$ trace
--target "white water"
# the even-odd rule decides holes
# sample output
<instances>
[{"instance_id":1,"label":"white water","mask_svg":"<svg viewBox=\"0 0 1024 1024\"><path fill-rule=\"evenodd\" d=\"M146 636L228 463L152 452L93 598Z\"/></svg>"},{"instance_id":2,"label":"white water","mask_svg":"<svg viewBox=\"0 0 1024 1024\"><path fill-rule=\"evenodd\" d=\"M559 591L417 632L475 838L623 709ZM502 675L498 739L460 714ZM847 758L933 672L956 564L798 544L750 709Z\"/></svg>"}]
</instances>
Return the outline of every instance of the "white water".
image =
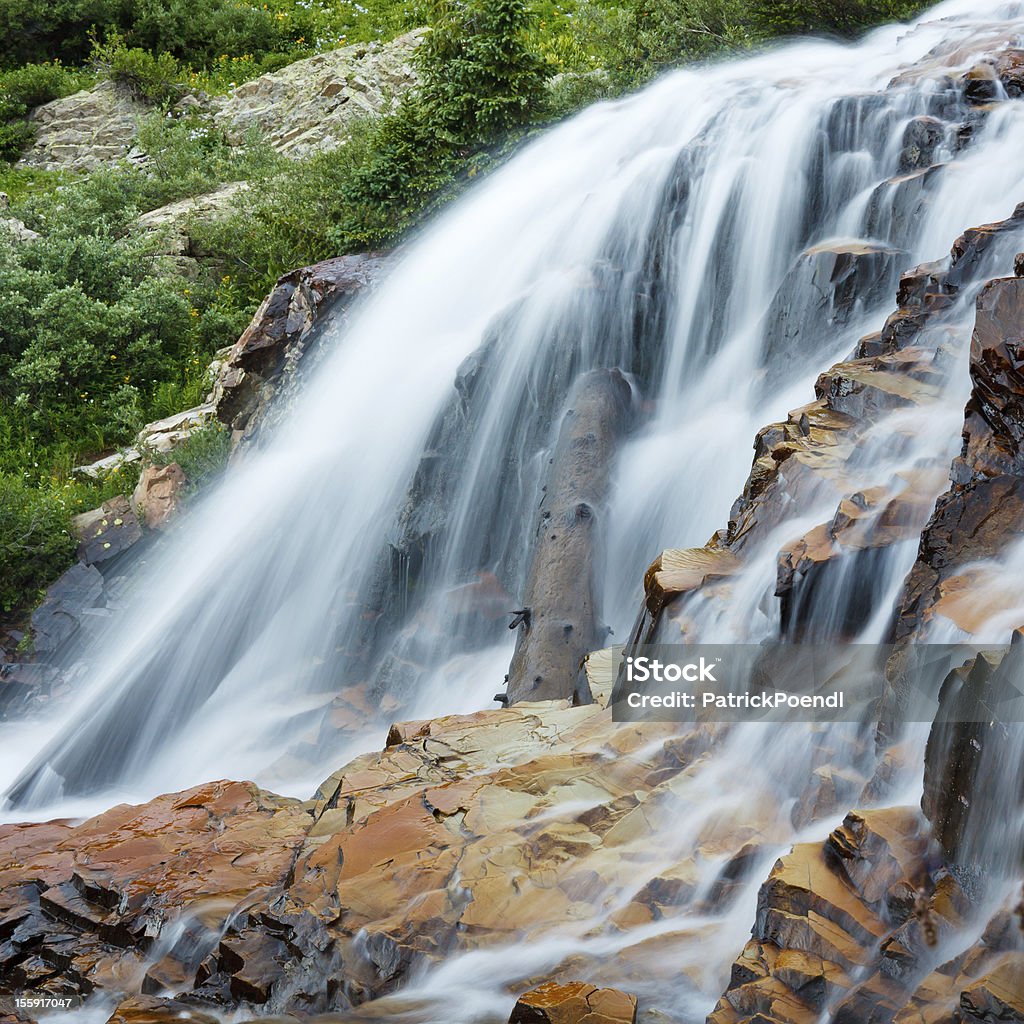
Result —
<instances>
[{"instance_id":1,"label":"white water","mask_svg":"<svg viewBox=\"0 0 1024 1024\"><path fill-rule=\"evenodd\" d=\"M618 366L632 374L645 421L621 454L607 520L606 616L621 638L635 615L642 571L663 546L700 546L725 520L747 474L755 430L811 399L814 379L892 310L892 280L839 325L817 310L804 251L836 239L860 239L899 247L893 271L943 256L963 228L1008 216L1024 194L1024 104L1006 103L979 127L970 146L945 167L921 215L900 218L900 195L871 202L878 185L896 174L903 127L911 117L955 102L939 72L969 66L998 39L1024 35L1021 5L953 1L912 29L887 27L854 48L808 42L735 63L669 75L639 95L591 109L531 145L426 231L335 347L288 424L265 453L233 473L137 580L131 611L82 656L90 681L75 706L3 744L1 785L28 778L18 796L34 816L75 813L220 777L245 777L302 794L356 750L379 746L386 718L334 739L320 728L324 707L334 696L365 684L373 702L388 694L402 703L400 718L485 707L500 685L511 652L503 622L480 622L461 611L459 587L496 575L514 609L522 583L548 446L573 379L591 366ZM686 855L706 814L745 812L734 780L759 775L765 799L778 801L780 837L765 862L794 839L787 809L808 779L810 750L796 756L775 727L738 728L680 799L688 823L666 838L666 863ZM467 954L415 984L407 995L439 1006L453 989L466 996L452 1022L479 1022L508 1011L504 986L584 949L617 981L614 960L640 936L611 936L601 918L581 928L517 950ZM935 403L885 422L863 440L862 485L882 484L922 461L947 466L957 446L968 385L965 344L972 320L969 288L941 330L957 353ZM760 639L779 628L773 594L778 547L834 513L835 493L813 494L751 552L728 605L710 603L694 612L704 641ZM710 1010L753 919L754 885L724 918L662 922L685 933L675 955L701 971L650 981L666 1011L690 1021ZM420 501L444 526L410 584L406 573L421 530L402 509L427 442L449 458L451 486ZM915 554L913 544L896 546L882 568L876 612L858 640L882 640L889 610ZM455 434L431 433L452 402L458 368L482 346L482 368ZM805 312L802 331L781 354L764 352L780 305ZM963 44L955 58L929 61L921 78L879 95L900 69ZM404 609L368 634L367 607ZM987 276L1011 269L1010 239ZM920 793L920 778L905 779L908 803ZM809 838L820 838L834 822L818 822ZM390 543L397 567L380 569ZM721 865L705 865L705 887Z\"/></svg>"}]
</instances>

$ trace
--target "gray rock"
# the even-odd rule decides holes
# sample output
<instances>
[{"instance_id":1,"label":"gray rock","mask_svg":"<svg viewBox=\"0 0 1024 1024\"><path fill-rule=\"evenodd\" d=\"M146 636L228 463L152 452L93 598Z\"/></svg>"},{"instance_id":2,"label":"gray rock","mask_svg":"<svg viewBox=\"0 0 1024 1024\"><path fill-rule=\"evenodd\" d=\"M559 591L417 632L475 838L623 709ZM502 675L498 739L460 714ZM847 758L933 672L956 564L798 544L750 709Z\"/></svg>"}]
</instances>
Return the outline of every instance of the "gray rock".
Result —
<instances>
[{"instance_id":1,"label":"gray rock","mask_svg":"<svg viewBox=\"0 0 1024 1024\"><path fill-rule=\"evenodd\" d=\"M43 602L34 612L31 619L35 653L39 656L52 655L81 628L84 616L99 605L104 589L103 576L95 567L79 563L70 569L55 583L49 589Z\"/></svg>"},{"instance_id":2,"label":"gray rock","mask_svg":"<svg viewBox=\"0 0 1024 1024\"><path fill-rule=\"evenodd\" d=\"M424 32L417 30L385 44L360 44L313 56L239 86L229 95L212 101L215 123L239 141L252 129L264 135L276 151L296 159L340 146L349 138L354 121L389 111L417 81L410 59Z\"/></svg>"},{"instance_id":3,"label":"gray rock","mask_svg":"<svg viewBox=\"0 0 1024 1024\"><path fill-rule=\"evenodd\" d=\"M108 562L133 546L142 538L142 529L130 502L123 495L111 499L98 508L74 517L71 528L79 541L78 555L80 560L89 566Z\"/></svg>"},{"instance_id":4,"label":"gray rock","mask_svg":"<svg viewBox=\"0 0 1024 1024\"><path fill-rule=\"evenodd\" d=\"M91 88L40 106L31 115L30 119L36 131L35 139L18 162L18 166L49 170L88 171L120 159L128 153L136 137L139 119L151 110L126 88L110 81L104 81Z\"/></svg>"}]
</instances>

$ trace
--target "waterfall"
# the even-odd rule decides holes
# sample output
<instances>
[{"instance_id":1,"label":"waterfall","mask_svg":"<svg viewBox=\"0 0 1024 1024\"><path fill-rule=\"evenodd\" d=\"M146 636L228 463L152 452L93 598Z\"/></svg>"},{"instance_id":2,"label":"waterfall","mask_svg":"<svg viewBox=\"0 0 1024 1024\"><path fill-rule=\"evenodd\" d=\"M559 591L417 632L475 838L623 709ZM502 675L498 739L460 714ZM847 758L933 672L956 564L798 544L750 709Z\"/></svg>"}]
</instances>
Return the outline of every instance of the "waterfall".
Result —
<instances>
[{"instance_id":1,"label":"waterfall","mask_svg":"<svg viewBox=\"0 0 1024 1024\"><path fill-rule=\"evenodd\" d=\"M605 519L605 620L621 638L634 617L643 569L664 546L701 545L725 520L749 470L749 443L758 428L810 399L814 378L885 320L901 270L944 255L963 227L1007 216L1021 197L1018 170L1024 157L1024 108L1013 103L977 122L966 146L955 127L972 116L949 75L1024 32L1021 5L952 0L911 26L885 27L856 45L801 42L735 62L671 73L636 95L596 105L534 141L415 238L382 287L361 305L268 447L236 469L134 574L123 615L73 654L81 681L74 702L4 745L2 776L20 817L146 797L216 777L248 777L280 790L302 793L350 754L378 745L388 720L485 707L500 685L512 651L506 619L481 613L465 588L492 587L494 607L518 608L547 461L571 385L588 369L619 368L634 389L634 431L619 456ZM929 405L911 422L879 424L863 463L870 482L924 462L947 466L957 444L968 377L963 370L973 294L966 288L945 326L960 347ZM764 610L779 544L835 511L825 498L797 511L749 559L727 615L710 608L699 624L706 641L770 635L778 626ZM925 176L904 165L907 126L926 115L945 125ZM905 544L885 555L873 600L881 610L914 558ZM329 711L338 699L368 710L359 728L335 729ZM852 268L850 295L835 280L839 264ZM1012 267L1012 246L992 257L1001 273ZM881 617L861 637L881 638ZM910 442L891 445L893 429Z\"/></svg>"}]
</instances>

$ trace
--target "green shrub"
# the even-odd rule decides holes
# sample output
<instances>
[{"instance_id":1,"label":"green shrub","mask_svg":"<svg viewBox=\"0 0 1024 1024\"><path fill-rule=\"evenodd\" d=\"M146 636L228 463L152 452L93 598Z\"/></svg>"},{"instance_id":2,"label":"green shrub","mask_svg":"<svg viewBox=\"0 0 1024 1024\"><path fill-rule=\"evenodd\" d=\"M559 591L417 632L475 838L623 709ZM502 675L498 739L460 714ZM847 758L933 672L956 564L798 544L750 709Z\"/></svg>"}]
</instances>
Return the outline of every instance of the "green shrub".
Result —
<instances>
[{"instance_id":1,"label":"green shrub","mask_svg":"<svg viewBox=\"0 0 1024 1024\"><path fill-rule=\"evenodd\" d=\"M8 67L58 58L69 64L84 62L91 47L90 31L94 27L118 26L127 15L129 0L50 0L44 3L39 0L5 0L0 6L0 67Z\"/></svg>"},{"instance_id":2,"label":"green shrub","mask_svg":"<svg viewBox=\"0 0 1024 1024\"><path fill-rule=\"evenodd\" d=\"M32 108L74 92L84 84L86 76L70 71L57 62L25 66L0 73L0 160L13 161L32 140L34 131L30 123L24 119Z\"/></svg>"},{"instance_id":3,"label":"green shrub","mask_svg":"<svg viewBox=\"0 0 1024 1024\"><path fill-rule=\"evenodd\" d=\"M419 101L427 126L443 140L457 146L475 146L494 139L527 122L543 106L545 82L550 70L528 45L527 36L532 23L531 12L521 0L437 0L430 32L415 55L421 78Z\"/></svg>"},{"instance_id":4,"label":"green shrub","mask_svg":"<svg viewBox=\"0 0 1024 1024\"><path fill-rule=\"evenodd\" d=\"M62 500L50 492L33 488L17 477L0 475L0 609L7 613L30 606L36 600L41 589L73 563L76 545L69 531L69 515Z\"/></svg>"},{"instance_id":5,"label":"green shrub","mask_svg":"<svg viewBox=\"0 0 1024 1024\"><path fill-rule=\"evenodd\" d=\"M918 0L746 0L748 8L748 19L753 31L765 37L816 34L853 38L871 27L887 22L907 20L926 8L929 3Z\"/></svg>"},{"instance_id":6,"label":"green shrub","mask_svg":"<svg viewBox=\"0 0 1024 1024\"><path fill-rule=\"evenodd\" d=\"M263 3L248 3L235 0L48 0L5 0L0 6L0 68L58 58L71 65L86 61L95 39L120 34L129 48L139 47L154 54L169 53L194 68L209 68L224 57L249 57L257 62L271 54L312 52L350 43L390 37L426 22L426 0L363 0L362 4L332 0L269 0Z\"/></svg>"},{"instance_id":7,"label":"green shrub","mask_svg":"<svg viewBox=\"0 0 1024 1024\"><path fill-rule=\"evenodd\" d=\"M169 105L187 90L183 82L185 73L178 61L171 53L163 52L155 54L136 46L129 47L118 33L112 33L105 41L94 46L90 59L91 63L101 75L127 86L136 97L161 106Z\"/></svg>"},{"instance_id":8,"label":"green shrub","mask_svg":"<svg viewBox=\"0 0 1024 1024\"><path fill-rule=\"evenodd\" d=\"M192 493L205 487L220 475L227 466L231 448L231 431L218 422L212 422L194 431L180 444L171 451L156 456L154 460L157 464L165 465L175 462L181 467L187 479L187 492Z\"/></svg>"}]
</instances>

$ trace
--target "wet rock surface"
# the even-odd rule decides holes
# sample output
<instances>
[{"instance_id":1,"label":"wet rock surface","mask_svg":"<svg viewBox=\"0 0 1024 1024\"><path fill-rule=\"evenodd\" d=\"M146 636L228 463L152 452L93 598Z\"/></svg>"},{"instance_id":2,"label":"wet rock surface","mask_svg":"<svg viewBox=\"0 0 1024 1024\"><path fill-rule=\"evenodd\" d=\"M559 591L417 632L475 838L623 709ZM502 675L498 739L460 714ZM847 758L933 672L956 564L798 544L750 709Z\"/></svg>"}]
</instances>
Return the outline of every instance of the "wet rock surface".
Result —
<instances>
[{"instance_id":1,"label":"wet rock surface","mask_svg":"<svg viewBox=\"0 0 1024 1024\"><path fill-rule=\"evenodd\" d=\"M344 322L347 306L380 279L388 264L387 256L372 253L343 256L285 274L256 313L251 324L224 357L214 386L213 403L217 418L232 429L237 446L253 444L263 426L270 427L285 414L289 397L299 388L302 374L308 371L330 326Z\"/></svg>"},{"instance_id":2,"label":"wet rock surface","mask_svg":"<svg viewBox=\"0 0 1024 1024\"><path fill-rule=\"evenodd\" d=\"M518 1001L507 1024L636 1024L637 1002L635 997L613 989L602 989L590 984L589 983L547 984L523 995Z\"/></svg>"},{"instance_id":3,"label":"wet rock surface","mask_svg":"<svg viewBox=\"0 0 1024 1024\"><path fill-rule=\"evenodd\" d=\"M954 598L962 578L960 574L970 563L996 556L1021 535L1024 510L1024 455L1020 417L1024 406L1024 378L1021 374L1019 348L1024 337L1024 278L1006 278L990 282L978 298L976 326L971 346L972 393L965 414L963 450L952 466L950 488L938 499L933 516L922 536L918 560L911 573L899 608L896 630L897 640L918 632L938 614L969 628L969 611Z\"/></svg>"}]
</instances>

